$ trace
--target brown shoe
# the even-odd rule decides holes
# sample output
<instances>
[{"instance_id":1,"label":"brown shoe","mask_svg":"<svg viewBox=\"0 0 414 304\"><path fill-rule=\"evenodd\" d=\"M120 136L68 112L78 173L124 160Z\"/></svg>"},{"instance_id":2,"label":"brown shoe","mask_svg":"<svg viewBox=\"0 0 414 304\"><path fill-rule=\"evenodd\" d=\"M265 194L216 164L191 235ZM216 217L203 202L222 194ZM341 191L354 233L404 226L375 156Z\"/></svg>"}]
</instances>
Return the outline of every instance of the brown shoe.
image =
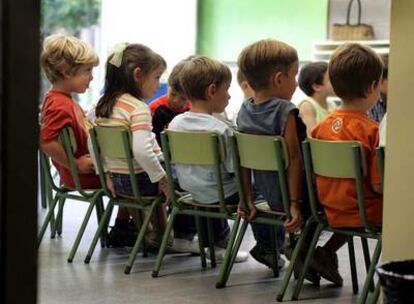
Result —
<instances>
[{"instance_id":1,"label":"brown shoe","mask_svg":"<svg viewBox=\"0 0 414 304\"><path fill-rule=\"evenodd\" d=\"M343 286L343 279L338 271L338 259L336 253L329 251L322 247L318 246L315 250L315 254L311 263L311 268L318 272L322 277L338 286L338 287Z\"/></svg>"}]
</instances>

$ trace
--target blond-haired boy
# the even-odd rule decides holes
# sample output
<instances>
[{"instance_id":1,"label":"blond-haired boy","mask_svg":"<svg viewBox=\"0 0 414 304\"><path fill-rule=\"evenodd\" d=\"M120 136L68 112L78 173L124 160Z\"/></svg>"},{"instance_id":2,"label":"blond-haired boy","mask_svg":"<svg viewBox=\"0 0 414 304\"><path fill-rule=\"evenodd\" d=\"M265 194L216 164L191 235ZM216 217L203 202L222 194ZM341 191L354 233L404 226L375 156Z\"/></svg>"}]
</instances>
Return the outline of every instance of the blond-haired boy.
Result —
<instances>
[{"instance_id":1,"label":"blond-haired boy","mask_svg":"<svg viewBox=\"0 0 414 304\"><path fill-rule=\"evenodd\" d=\"M58 139L61 130L67 126L72 128L77 146L75 153L76 162L80 175L80 181L83 188L100 188L99 178L95 175L92 161L90 157L87 145L87 120L83 111L71 96L72 93L83 93L87 90L92 79L92 68L99 64L99 59L90 45L75 37L60 35L52 35L45 39L40 60L42 68L52 85L51 90L46 93L42 106L41 117L40 146L45 153L50 156L58 171L64 185L69 188L75 187L69 168L68 161L63 147L59 144Z\"/></svg>"}]
</instances>

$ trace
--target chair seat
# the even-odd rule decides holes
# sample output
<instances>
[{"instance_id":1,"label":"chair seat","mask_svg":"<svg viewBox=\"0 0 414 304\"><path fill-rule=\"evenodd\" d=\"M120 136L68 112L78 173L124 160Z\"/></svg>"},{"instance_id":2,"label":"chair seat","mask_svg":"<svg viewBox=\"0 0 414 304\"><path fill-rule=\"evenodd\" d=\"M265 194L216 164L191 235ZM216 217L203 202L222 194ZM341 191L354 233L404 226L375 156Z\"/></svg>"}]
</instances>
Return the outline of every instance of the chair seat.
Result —
<instances>
[{"instance_id":1,"label":"chair seat","mask_svg":"<svg viewBox=\"0 0 414 304\"><path fill-rule=\"evenodd\" d=\"M285 215L285 213L283 212L275 211L271 209L267 201L257 201L255 204L256 208L259 212L271 214L280 215Z\"/></svg>"},{"instance_id":2,"label":"chair seat","mask_svg":"<svg viewBox=\"0 0 414 304\"><path fill-rule=\"evenodd\" d=\"M206 209L217 210L221 209L220 208L220 204L207 204L198 202L193 199L191 194L186 194L182 196L176 200L180 203L194 207L202 207ZM237 210L237 204L233 205L227 205L227 206L230 210L235 211Z\"/></svg>"},{"instance_id":3,"label":"chair seat","mask_svg":"<svg viewBox=\"0 0 414 304\"><path fill-rule=\"evenodd\" d=\"M142 196L141 199L143 204L145 205L149 205L158 197L154 196ZM130 195L121 194L117 194L117 197L124 199L130 200L132 204L133 203L137 201L136 200L134 196Z\"/></svg>"}]
</instances>

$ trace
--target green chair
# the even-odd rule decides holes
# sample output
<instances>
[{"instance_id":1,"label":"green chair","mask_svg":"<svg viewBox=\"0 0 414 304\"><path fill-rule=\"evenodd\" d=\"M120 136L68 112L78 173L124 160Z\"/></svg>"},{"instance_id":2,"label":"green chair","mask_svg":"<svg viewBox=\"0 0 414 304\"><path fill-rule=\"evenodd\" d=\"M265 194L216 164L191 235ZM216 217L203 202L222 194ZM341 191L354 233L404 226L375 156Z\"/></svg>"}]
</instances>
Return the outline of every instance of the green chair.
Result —
<instances>
[{"instance_id":1,"label":"green chair","mask_svg":"<svg viewBox=\"0 0 414 304\"><path fill-rule=\"evenodd\" d=\"M310 246L310 249L305 260L303 270L299 277L297 285L293 295L293 299L297 300L303 284L304 277L315 250L316 244L320 234L323 230L344 235L348 237L348 243L353 289L354 294L358 293L358 286L353 239L356 236L361 238L367 274L362 293L359 299L359 303L366 303L369 290L374 290L373 279L374 271L381 252L381 233L379 228L370 225L367 220L364 197L363 186L363 178L367 173L363 148L360 142L356 141L326 141L309 138L302 143L304 156L307 185L311 205L312 215L317 224L316 232ZM316 191L313 182L314 174L334 178L347 178L355 180L360 218L362 224L362 228L348 229L340 229L329 226L323 212L318 211L318 201ZM368 246L367 239L376 239L377 243L371 261Z\"/></svg>"},{"instance_id":2,"label":"green chair","mask_svg":"<svg viewBox=\"0 0 414 304\"><path fill-rule=\"evenodd\" d=\"M158 276L162 261L166 250L167 240L173 226L174 221L177 214L195 215L197 232L198 230L200 252L202 268L207 267L206 258L204 249L202 245L203 242L201 232L200 216L207 219L208 241L211 257L211 266L215 268L216 264L212 232L212 223L211 219L215 218L233 220L234 224L231 232L227 248L232 248L239 225L240 219L236 213L237 206L229 205L225 204L225 196L223 186L221 170L222 163L225 158L226 150L219 135L213 132L188 132L167 130L162 133L161 137L167 175L169 183L169 190L172 202L172 210L169 217L166 229L152 274L154 278ZM219 205L210 205L195 201L189 194L178 197L174 189L174 183L172 169L173 164L200 165L205 165L212 166L214 169L219 201ZM228 249L225 253L227 257Z\"/></svg>"},{"instance_id":3,"label":"green chair","mask_svg":"<svg viewBox=\"0 0 414 304\"><path fill-rule=\"evenodd\" d=\"M102 198L103 193L102 189L82 189L80 182L79 173L76 164L74 153L76 150L76 142L71 128L65 127L62 131L59 137L59 141L64 149L68 159L70 169L75 186L74 190L63 186L56 185L51 172L50 162L47 156L43 152L41 155L41 162L45 178L45 191L47 196L47 200L49 204L49 209L41 227L38 239L38 247L50 222L51 226L51 237L54 238L56 232L61 236L62 230L63 211L66 199L72 199L78 201L89 202L89 206L83 220L72 248L68 257L68 261L70 264L73 260L93 210L96 206L97 217L99 222L104 209ZM101 245L104 246L105 242L105 235L101 235ZM57 204L58 206L58 212L56 216L56 221L54 213ZM53 192L55 193L53 197Z\"/></svg>"},{"instance_id":4,"label":"green chair","mask_svg":"<svg viewBox=\"0 0 414 304\"><path fill-rule=\"evenodd\" d=\"M121 128L95 127L89 131L95 156L100 179L103 186L104 193L109 197L109 201L86 257L84 261L87 265L89 263L99 237L107 227L114 207L116 205L123 207L135 208L139 211L147 211L141 226L135 243L130 255L126 266L124 270L124 274L129 274L132 268L138 252L143 244L144 236L151 218L154 214L157 207L165 201L165 197L161 194L154 196L141 196L135 174L133 162L134 157L131 145L131 134L127 129ZM107 186L106 180L107 178L105 170L103 166L103 161L106 157L124 159L128 166L129 174L133 192L133 196L129 197L122 196L113 197ZM138 215L142 218L142 212Z\"/></svg>"},{"instance_id":5,"label":"green chair","mask_svg":"<svg viewBox=\"0 0 414 304\"><path fill-rule=\"evenodd\" d=\"M271 225L273 233L272 242L275 266L277 263L277 255L275 228L283 225L286 219L290 218L290 202L286 172L289 165L286 146L283 138L279 136L270 136L246 134L235 132L231 142L237 182L239 190L241 203L247 211L248 209L247 202L241 172L241 168L246 168L252 170L276 171L278 175L282 197L283 211L279 212L271 210L267 202L256 202L257 214L252 223L257 223ZM248 225L248 221L243 221L236 239L234 246L230 252L229 262L225 260L221 269L220 279L216 286L220 288L225 286L228 279L238 250L242 241ZM292 254L291 261L285 273L283 281L277 297L277 301L283 301L284 295L288 286L295 262L297 258L304 239L308 233L310 228L310 221L308 221L304 227L297 242ZM278 276L278 270L273 275Z\"/></svg>"}]
</instances>

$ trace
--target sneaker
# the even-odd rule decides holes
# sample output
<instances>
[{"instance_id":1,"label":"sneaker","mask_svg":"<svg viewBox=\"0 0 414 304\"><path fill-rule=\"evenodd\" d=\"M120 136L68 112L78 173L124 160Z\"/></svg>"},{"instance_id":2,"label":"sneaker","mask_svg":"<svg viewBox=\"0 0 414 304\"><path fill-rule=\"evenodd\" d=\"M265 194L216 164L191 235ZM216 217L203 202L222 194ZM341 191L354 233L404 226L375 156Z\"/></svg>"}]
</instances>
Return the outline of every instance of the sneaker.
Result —
<instances>
[{"instance_id":1,"label":"sneaker","mask_svg":"<svg viewBox=\"0 0 414 304\"><path fill-rule=\"evenodd\" d=\"M220 247L216 247L214 248L215 254L216 263L222 263L224 260L226 249ZM248 253L243 251L238 251L235 259L235 263L242 263L248 260ZM211 257L209 248L207 248L206 253L206 258L211 261Z\"/></svg>"},{"instance_id":2,"label":"sneaker","mask_svg":"<svg viewBox=\"0 0 414 304\"><path fill-rule=\"evenodd\" d=\"M174 251L181 253L185 253L200 254L200 250L199 246L198 239L199 238L195 237L191 240L190 240L179 238L174 238L173 244L171 248Z\"/></svg>"},{"instance_id":3,"label":"sneaker","mask_svg":"<svg viewBox=\"0 0 414 304\"><path fill-rule=\"evenodd\" d=\"M294 270L295 277L299 277L303 269L304 265L305 254L303 248L295 261ZM305 279L311 282L312 282L313 285L318 286L320 285L320 280L321 278L319 274L313 269L312 269L311 265L305 275ZM290 262L293 251L292 247L288 246L284 246L284 253L287 258Z\"/></svg>"},{"instance_id":4,"label":"sneaker","mask_svg":"<svg viewBox=\"0 0 414 304\"><path fill-rule=\"evenodd\" d=\"M338 262L337 253L329 251L322 247L318 246L315 251L315 252L311 267L317 271L322 277L338 286L338 287L343 286L343 279L338 271Z\"/></svg>"},{"instance_id":5,"label":"sneaker","mask_svg":"<svg viewBox=\"0 0 414 304\"><path fill-rule=\"evenodd\" d=\"M258 245L255 245L250 251L250 255L258 262L265 265L270 268L270 269L275 270L275 266L274 259L272 252L269 251ZM277 266L278 270L284 269L283 268L285 264L285 260L279 255L278 260L278 264Z\"/></svg>"}]
</instances>

